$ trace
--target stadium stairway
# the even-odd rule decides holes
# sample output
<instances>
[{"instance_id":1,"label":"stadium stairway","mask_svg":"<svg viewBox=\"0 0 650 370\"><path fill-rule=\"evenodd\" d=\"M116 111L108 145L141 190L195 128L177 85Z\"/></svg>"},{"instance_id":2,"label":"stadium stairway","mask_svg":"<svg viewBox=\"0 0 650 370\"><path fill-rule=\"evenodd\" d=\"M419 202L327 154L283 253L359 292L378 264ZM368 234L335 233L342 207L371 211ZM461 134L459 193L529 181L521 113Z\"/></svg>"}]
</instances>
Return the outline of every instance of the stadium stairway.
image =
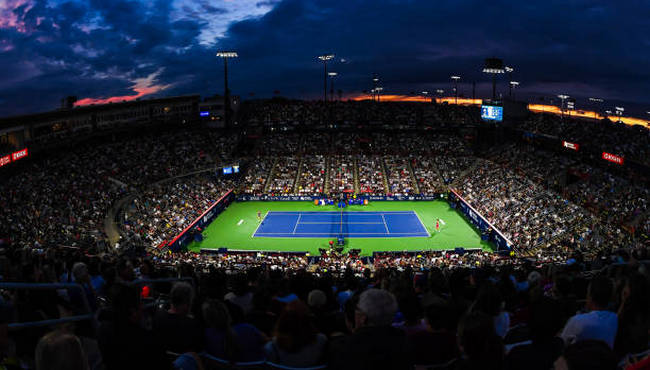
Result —
<instances>
[{"instance_id":1,"label":"stadium stairway","mask_svg":"<svg viewBox=\"0 0 650 370\"><path fill-rule=\"evenodd\" d=\"M354 157L353 161L354 181L354 193L358 194L360 189L358 173L358 162L356 157Z\"/></svg>"},{"instance_id":2,"label":"stadium stairway","mask_svg":"<svg viewBox=\"0 0 650 370\"><path fill-rule=\"evenodd\" d=\"M383 155L380 159L381 167L382 167L383 181L384 188L386 193L392 192L389 186L388 177L388 171L384 159Z\"/></svg>"},{"instance_id":3,"label":"stadium stairway","mask_svg":"<svg viewBox=\"0 0 650 370\"><path fill-rule=\"evenodd\" d=\"M278 158L274 156L273 163L270 169L265 182L264 187L264 193L268 193L269 188L272 182L274 172L278 162Z\"/></svg>"},{"instance_id":4,"label":"stadium stairway","mask_svg":"<svg viewBox=\"0 0 650 370\"><path fill-rule=\"evenodd\" d=\"M331 166L330 156L328 155L326 156L325 157L325 171L324 175L325 181L323 189L325 194L329 194L330 181L329 178L330 164Z\"/></svg>"},{"instance_id":5,"label":"stadium stairway","mask_svg":"<svg viewBox=\"0 0 650 370\"><path fill-rule=\"evenodd\" d=\"M293 192L294 194L298 194L298 189L302 172L302 168L304 160L304 155L301 155L299 159L299 163L297 168L296 175L294 179Z\"/></svg>"},{"instance_id":6,"label":"stadium stairway","mask_svg":"<svg viewBox=\"0 0 650 370\"><path fill-rule=\"evenodd\" d=\"M415 176L415 173L411 163L410 157L409 159L408 157L407 162L409 173L413 186L415 190L415 194L419 194L421 193L420 191L418 182ZM438 172L437 167L436 170Z\"/></svg>"},{"instance_id":7,"label":"stadium stairway","mask_svg":"<svg viewBox=\"0 0 650 370\"><path fill-rule=\"evenodd\" d=\"M468 168L456 177L452 183L448 184L449 188L459 188L459 184L464 180L467 175L473 172L479 167L481 163L481 159L476 159Z\"/></svg>"}]
</instances>

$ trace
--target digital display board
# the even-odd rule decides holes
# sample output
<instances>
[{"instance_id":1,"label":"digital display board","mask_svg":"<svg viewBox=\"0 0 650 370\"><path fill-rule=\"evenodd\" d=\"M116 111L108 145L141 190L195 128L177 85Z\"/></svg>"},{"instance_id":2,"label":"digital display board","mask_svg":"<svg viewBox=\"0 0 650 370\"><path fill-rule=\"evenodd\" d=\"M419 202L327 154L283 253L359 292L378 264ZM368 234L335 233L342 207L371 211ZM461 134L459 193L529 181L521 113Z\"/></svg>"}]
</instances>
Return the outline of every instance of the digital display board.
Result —
<instances>
[{"instance_id":1,"label":"digital display board","mask_svg":"<svg viewBox=\"0 0 650 370\"><path fill-rule=\"evenodd\" d=\"M233 170L233 173L239 173L239 165L234 165L232 166Z\"/></svg>"},{"instance_id":2,"label":"digital display board","mask_svg":"<svg viewBox=\"0 0 650 370\"><path fill-rule=\"evenodd\" d=\"M486 105L482 105L481 110L481 117L483 120L492 121L499 121L499 122L503 120L503 107L499 106Z\"/></svg>"},{"instance_id":3,"label":"digital display board","mask_svg":"<svg viewBox=\"0 0 650 370\"><path fill-rule=\"evenodd\" d=\"M210 113L207 111L201 111L200 114L201 117L205 117L209 116Z\"/></svg>"},{"instance_id":4,"label":"digital display board","mask_svg":"<svg viewBox=\"0 0 650 370\"><path fill-rule=\"evenodd\" d=\"M233 172L233 168L231 167L224 167L223 170L223 174L232 174Z\"/></svg>"}]
</instances>

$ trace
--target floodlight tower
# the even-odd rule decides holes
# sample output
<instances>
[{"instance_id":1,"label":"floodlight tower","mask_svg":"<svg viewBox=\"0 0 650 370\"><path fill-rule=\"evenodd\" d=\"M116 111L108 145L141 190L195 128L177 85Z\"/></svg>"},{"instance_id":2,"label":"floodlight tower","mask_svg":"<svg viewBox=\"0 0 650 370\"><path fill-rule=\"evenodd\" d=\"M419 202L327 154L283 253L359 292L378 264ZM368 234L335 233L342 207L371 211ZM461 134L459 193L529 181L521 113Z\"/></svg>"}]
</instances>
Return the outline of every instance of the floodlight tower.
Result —
<instances>
[{"instance_id":1,"label":"floodlight tower","mask_svg":"<svg viewBox=\"0 0 650 370\"><path fill-rule=\"evenodd\" d=\"M333 86L334 82L334 78L339 74L336 72L328 72L328 76L330 77L330 100L333 101L334 101L334 90Z\"/></svg>"},{"instance_id":2,"label":"floodlight tower","mask_svg":"<svg viewBox=\"0 0 650 370\"><path fill-rule=\"evenodd\" d=\"M384 88L380 86L379 86L374 89L376 94L377 100L375 101L380 102L380 96L381 90L382 92Z\"/></svg>"},{"instance_id":3,"label":"floodlight tower","mask_svg":"<svg viewBox=\"0 0 650 370\"><path fill-rule=\"evenodd\" d=\"M436 93L438 94L440 99L442 99L444 92L444 90L442 89L436 89Z\"/></svg>"},{"instance_id":4,"label":"floodlight tower","mask_svg":"<svg viewBox=\"0 0 650 370\"><path fill-rule=\"evenodd\" d=\"M424 97L425 102L427 101L427 97L429 93L428 91L422 91L421 93Z\"/></svg>"},{"instance_id":5,"label":"floodlight tower","mask_svg":"<svg viewBox=\"0 0 650 370\"><path fill-rule=\"evenodd\" d=\"M326 54L318 56L318 59L322 61L324 66L324 90L323 101L326 102L327 100L327 79L328 75L327 70L327 62L335 57L335 54Z\"/></svg>"},{"instance_id":6,"label":"floodlight tower","mask_svg":"<svg viewBox=\"0 0 650 370\"><path fill-rule=\"evenodd\" d=\"M558 95L556 96L561 99L561 108L560 106L561 114L561 118L563 118L564 110L564 106L565 100L569 98L570 96L563 94Z\"/></svg>"},{"instance_id":7,"label":"floodlight tower","mask_svg":"<svg viewBox=\"0 0 650 370\"><path fill-rule=\"evenodd\" d=\"M485 61L484 67L482 71L483 73L492 74L492 100L496 100L496 76L500 74L504 74L505 70L502 59L497 58L486 58Z\"/></svg>"},{"instance_id":8,"label":"floodlight tower","mask_svg":"<svg viewBox=\"0 0 650 370\"><path fill-rule=\"evenodd\" d=\"M621 118L625 109L622 107L615 106L616 115L618 116L618 122L621 122Z\"/></svg>"},{"instance_id":9,"label":"floodlight tower","mask_svg":"<svg viewBox=\"0 0 650 370\"><path fill-rule=\"evenodd\" d=\"M222 58L224 62L224 115L225 125L229 127L230 121L230 93L228 85L228 62L227 62L229 58L237 58L238 56L237 52L233 51L219 51L215 56Z\"/></svg>"},{"instance_id":10,"label":"floodlight tower","mask_svg":"<svg viewBox=\"0 0 650 370\"><path fill-rule=\"evenodd\" d=\"M371 90L372 94L372 100L375 101L376 99L376 95L375 97L376 92L377 84L378 86L379 79L376 74L373 74L373 80L372 78L373 84L373 89Z\"/></svg>"},{"instance_id":11,"label":"floodlight tower","mask_svg":"<svg viewBox=\"0 0 650 370\"><path fill-rule=\"evenodd\" d=\"M512 75L514 71L514 68L510 66L506 66L504 67L505 73L509 74L508 75L508 81L513 81ZM513 87L509 83L510 91L510 97L512 98Z\"/></svg>"},{"instance_id":12,"label":"floodlight tower","mask_svg":"<svg viewBox=\"0 0 650 370\"><path fill-rule=\"evenodd\" d=\"M589 97L591 98L587 99L592 103L601 105L601 110L602 108L602 104L604 101L604 99L600 98ZM594 110L594 118L597 118L597 114L598 112L595 108Z\"/></svg>"},{"instance_id":13,"label":"floodlight tower","mask_svg":"<svg viewBox=\"0 0 650 370\"><path fill-rule=\"evenodd\" d=\"M514 100L513 91L516 87L520 85L521 84L517 81L510 81L509 84L510 89L509 94L509 96Z\"/></svg>"},{"instance_id":14,"label":"floodlight tower","mask_svg":"<svg viewBox=\"0 0 650 370\"><path fill-rule=\"evenodd\" d=\"M460 78L462 77L455 75L450 76L450 77L454 82L455 101L456 106L458 103L458 80L462 79Z\"/></svg>"}]
</instances>

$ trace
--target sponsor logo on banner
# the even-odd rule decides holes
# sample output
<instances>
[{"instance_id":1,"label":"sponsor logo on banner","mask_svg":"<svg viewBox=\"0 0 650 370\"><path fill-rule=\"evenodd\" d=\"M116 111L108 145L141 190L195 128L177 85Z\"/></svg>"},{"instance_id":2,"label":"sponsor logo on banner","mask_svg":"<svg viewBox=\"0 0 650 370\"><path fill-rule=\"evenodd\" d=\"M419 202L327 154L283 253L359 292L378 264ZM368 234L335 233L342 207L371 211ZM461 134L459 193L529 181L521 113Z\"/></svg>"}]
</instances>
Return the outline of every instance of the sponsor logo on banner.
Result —
<instances>
[{"instance_id":1,"label":"sponsor logo on banner","mask_svg":"<svg viewBox=\"0 0 650 370\"><path fill-rule=\"evenodd\" d=\"M623 165L624 161L624 158L610 153L604 152L602 154L602 159L621 165Z\"/></svg>"},{"instance_id":2,"label":"sponsor logo on banner","mask_svg":"<svg viewBox=\"0 0 650 370\"><path fill-rule=\"evenodd\" d=\"M577 151L579 148L579 144L569 142L565 141L562 141L562 145L566 148L571 149Z\"/></svg>"},{"instance_id":3,"label":"sponsor logo on banner","mask_svg":"<svg viewBox=\"0 0 650 370\"><path fill-rule=\"evenodd\" d=\"M4 166L10 163L11 161L11 156L9 155L5 155L7 156L0 157L0 167Z\"/></svg>"}]
</instances>

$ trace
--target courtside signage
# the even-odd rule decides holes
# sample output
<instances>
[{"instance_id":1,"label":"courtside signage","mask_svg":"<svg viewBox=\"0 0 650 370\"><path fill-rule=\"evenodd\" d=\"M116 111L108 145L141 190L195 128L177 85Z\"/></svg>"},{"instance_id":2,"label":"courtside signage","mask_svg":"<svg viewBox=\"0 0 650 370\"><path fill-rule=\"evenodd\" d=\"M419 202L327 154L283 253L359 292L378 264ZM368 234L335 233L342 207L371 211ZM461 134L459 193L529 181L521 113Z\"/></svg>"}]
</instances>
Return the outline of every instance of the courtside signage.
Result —
<instances>
[{"instance_id":1,"label":"courtside signage","mask_svg":"<svg viewBox=\"0 0 650 370\"><path fill-rule=\"evenodd\" d=\"M603 152L602 155L602 159L621 165L623 165L624 161L624 159L623 157L612 154L611 153Z\"/></svg>"}]
</instances>

